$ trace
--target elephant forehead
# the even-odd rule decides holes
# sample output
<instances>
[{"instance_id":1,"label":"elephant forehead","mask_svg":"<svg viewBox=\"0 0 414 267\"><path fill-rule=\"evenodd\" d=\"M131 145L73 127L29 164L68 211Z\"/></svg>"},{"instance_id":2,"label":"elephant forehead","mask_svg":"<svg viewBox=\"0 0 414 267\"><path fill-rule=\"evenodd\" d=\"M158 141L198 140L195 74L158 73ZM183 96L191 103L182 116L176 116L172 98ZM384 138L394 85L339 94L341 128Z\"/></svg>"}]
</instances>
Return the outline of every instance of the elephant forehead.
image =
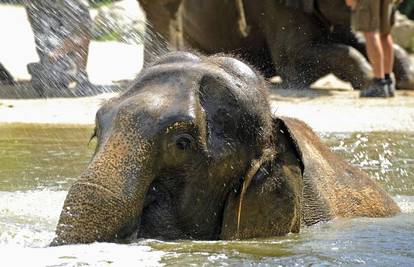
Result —
<instances>
[{"instance_id":1,"label":"elephant forehead","mask_svg":"<svg viewBox=\"0 0 414 267\"><path fill-rule=\"evenodd\" d=\"M225 70L232 75L236 76L248 84L254 84L259 85L260 81L259 77L251 67L247 65L243 62L237 59L230 57L216 56L218 57L212 57L211 59L214 64L216 64Z\"/></svg>"},{"instance_id":2,"label":"elephant forehead","mask_svg":"<svg viewBox=\"0 0 414 267\"><path fill-rule=\"evenodd\" d=\"M266 96L260 91L257 78L248 66L237 60L220 57L204 62L170 63L158 65L148 68L143 71L129 90L102 109L101 113L111 114L108 119L113 120L115 115L123 121L131 123L130 119L135 120L141 125L157 125L157 128L168 126L177 121L191 121L198 126L203 125L206 117L207 107L211 111L217 107L221 115L224 112L230 116L237 116L238 112L260 113L266 110L267 105ZM233 70L230 65L236 65ZM226 69L222 66L226 64Z\"/></svg>"},{"instance_id":3,"label":"elephant forehead","mask_svg":"<svg viewBox=\"0 0 414 267\"><path fill-rule=\"evenodd\" d=\"M148 90L143 90L136 94L123 101L119 107L119 114L129 114L136 117L140 117L141 121L144 118L153 122L153 123L162 124L182 120L186 121L191 120L196 120L201 114L201 109L196 92L187 87L188 88L174 88L180 90L175 90L170 85L164 84L155 84L147 87ZM188 86L192 86L189 83Z\"/></svg>"},{"instance_id":4,"label":"elephant forehead","mask_svg":"<svg viewBox=\"0 0 414 267\"><path fill-rule=\"evenodd\" d=\"M136 82L134 87L129 90L126 95L130 95L143 90L153 90L154 85L159 86L167 85L173 92L179 96L182 91L190 90L197 92L203 85L203 81L206 81L205 77L209 77L209 81L214 80L221 85L220 88L226 91L222 94L217 94L216 97L223 97L228 96L228 92L240 99L252 101L266 98L264 91L264 84L251 68L240 61L232 58L224 57L211 57L202 62L194 62L174 63L157 65L144 70Z\"/></svg>"},{"instance_id":5,"label":"elephant forehead","mask_svg":"<svg viewBox=\"0 0 414 267\"><path fill-rule=\"evenodd\" d=\"M172 125L177 122L187 122L196 126L201 126L204 116L195 91L190 89L195 85L189 80L181 80L172 86L167 83L147 83L145 87L134 94L116 103L112 103L111 106L102 111L100 117L105 118L106 122L101 122L101 124L113 125L117 129L121 130L123 129L130 130L135 129L140 131L142 135L148 137ZM179 80L180 76L172 76L174 79Z\"/></svg>"},{"instance_id":6,"label":"elephant forehead","mask_svg":"<svg viewBox=\"0 0 414 267\"><path fill-rule=\"evenodd\" d=\"M170 82L175 77L180 77L183 79L189 79L193 81L200 81L203 76L208 75L214 76L225 80L231 82L238 78L237 76L233 75L221 67L221 66L208 61L206 62L193 62L171 63L156 65L145 70L142 73L138 79L136 84L139 89L139 85L147 83L149 81L166 82ZM173 86L175 84L169 84Z\"/></svg>"}]
</instances>

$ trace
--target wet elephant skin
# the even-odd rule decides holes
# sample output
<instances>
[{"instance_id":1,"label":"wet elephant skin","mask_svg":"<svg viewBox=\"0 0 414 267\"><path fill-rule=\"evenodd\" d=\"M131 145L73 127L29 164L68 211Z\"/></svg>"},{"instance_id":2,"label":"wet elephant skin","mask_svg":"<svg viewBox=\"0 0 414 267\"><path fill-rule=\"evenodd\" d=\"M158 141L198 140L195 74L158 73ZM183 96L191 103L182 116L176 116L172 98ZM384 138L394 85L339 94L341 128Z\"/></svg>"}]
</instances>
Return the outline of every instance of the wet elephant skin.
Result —
<instances>
[{"instance_id":1,"label":"wet elephant skin","mask_svg":"<svg viewBox=\"0 0 414 267\"><path fill-rule=\"evenodd\" d=\"M271 113L267 98L266 84L261 76L250 67L237 59L220 55L208 57L182 52L175 52L164 56L143 70L129 89L103 105L97 113L95 135L98 141L93 159L68 192L52 244L56 245L100 241L112 241L129 237L170 239L195 239L210 240L277 236L300 231L301 225L309 225L336 217L370 216L379 217L396 214L399 209L390 197L364 173L331 153L312 130L302 122L293 119L278 117Z\"/></svg>"},{"instance_id":2,"label":"wet elephant skin","mask_svg":"<svg viewBox=\"0 0 414 267\"><path fill-rule=\"evenodd\" d=\"M164 38L170 42L170 46L176 49L195 49L207 54L224 53L236 54L254 65L268 76L279 75L284 80L283 87L302 88L307 88L314 82L327 74L332 73L341 79L351 83L355 89L365 88L371 81L372 70L367 58L364 41L352 32L350 26L350 17L351 13L344 0L265 0L261 1L251 0L151 0L138 0L147 15L147 21L152 25L151 29L160 33ZM395 44L395 62L394 71L397 82L397 87L403 89L414 89L414 65L405 50ZM145 49L147 56L154 49L153 42L148 42ZM241 21L241 14L245 15L245 27ZM241 1L243 8L237 6Z\"/></svg>"}]
</instances>

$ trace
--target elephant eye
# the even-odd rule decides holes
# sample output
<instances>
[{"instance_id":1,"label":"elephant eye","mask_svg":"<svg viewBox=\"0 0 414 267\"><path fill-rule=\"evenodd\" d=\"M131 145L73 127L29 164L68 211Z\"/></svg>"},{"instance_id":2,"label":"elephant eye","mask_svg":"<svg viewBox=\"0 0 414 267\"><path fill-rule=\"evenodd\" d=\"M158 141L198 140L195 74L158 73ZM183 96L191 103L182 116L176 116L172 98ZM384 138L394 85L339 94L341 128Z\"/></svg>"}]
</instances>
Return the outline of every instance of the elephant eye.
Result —
<instances>
[{"instance_id":1,"label":"elephant eye","mask_svg":"<svg viewBox=\"0 0 414 267\"><path fill-rule=\"evenodd\" d=\"M175 143L176 147L180 150L187 150L195 147L195 141L194 137L188 134L181 134L175 138Z\"/></svg>"}]
</instances>

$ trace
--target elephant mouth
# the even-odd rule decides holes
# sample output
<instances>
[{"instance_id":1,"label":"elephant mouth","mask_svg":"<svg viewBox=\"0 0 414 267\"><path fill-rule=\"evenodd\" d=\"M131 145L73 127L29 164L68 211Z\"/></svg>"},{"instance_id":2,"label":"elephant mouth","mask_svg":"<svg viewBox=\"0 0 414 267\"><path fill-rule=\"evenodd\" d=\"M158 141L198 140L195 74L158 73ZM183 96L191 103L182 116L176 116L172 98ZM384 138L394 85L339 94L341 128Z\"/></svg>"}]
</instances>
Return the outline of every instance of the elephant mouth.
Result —
<instances>
[{"instance_id":1,"label":"elephant mouth","mask_svg":"<svg viewBox=\"0 0 414 267\"><path fill-rule=\"evenodd\" d=\"M157 201L156 197L152 193L147 193L144 200L142 211L139 215L130 222L127 222L120 230L117 236L118 242L132 242L138 239L143 238L149 238L147 231L144 229L147 229L145 221L143 218L148 217L153 210Z\"/></svg>"}]
</instances>

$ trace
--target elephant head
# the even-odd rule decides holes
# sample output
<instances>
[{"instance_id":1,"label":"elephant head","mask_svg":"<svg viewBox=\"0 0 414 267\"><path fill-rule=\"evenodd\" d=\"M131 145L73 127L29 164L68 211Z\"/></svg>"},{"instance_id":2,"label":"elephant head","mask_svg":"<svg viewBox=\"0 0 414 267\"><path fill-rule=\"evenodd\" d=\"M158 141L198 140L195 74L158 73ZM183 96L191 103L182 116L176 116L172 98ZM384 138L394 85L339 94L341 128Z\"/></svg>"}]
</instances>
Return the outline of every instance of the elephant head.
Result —
<instances>
[{"instance_id":1,"label":"elephant head","mask_svg":"<svg viewBox=\"0 0 414 267\"><path fill-rule=\"evenodd\" d=\"M102 106L96 116L96 130L97 146L94 156L87 168L69 190L58 224L53 245L110 241L131 236L167 239L198 239L211 240L223 238L248 237L282 234L299 231L300 221L300 202L302 169L300 158L283 125L277 125L271 115L262 78L248 66L236 59L223 56L204 57L182 52L166 54L151 66L143 70L131 88Z\"/></svg>"}]
</instances>

